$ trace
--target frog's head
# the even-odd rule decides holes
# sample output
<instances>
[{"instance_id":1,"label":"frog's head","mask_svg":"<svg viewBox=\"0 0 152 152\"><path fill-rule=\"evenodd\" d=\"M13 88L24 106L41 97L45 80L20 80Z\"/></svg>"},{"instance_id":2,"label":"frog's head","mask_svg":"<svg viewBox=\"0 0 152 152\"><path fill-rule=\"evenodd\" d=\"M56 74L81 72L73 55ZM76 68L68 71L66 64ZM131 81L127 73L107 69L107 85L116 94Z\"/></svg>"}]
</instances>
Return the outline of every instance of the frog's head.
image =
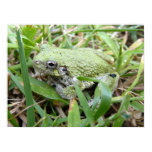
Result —
<instances>
[{"instance_id":1,"label":"frog's head","mask_svg":"<svg viewBox=\"0 0 152 152\"><path fill-rule=\"evenodd\" d=\"M45 75L57 76L57 77L62 75L66 73L67 71L67 70L63 65L61 61L62 60L60 54L59 54L54 51L43 51L38 54L38 55L34 57L33 62L33 67L39 72L44 74Z\"/></svg>"}]
</instances>

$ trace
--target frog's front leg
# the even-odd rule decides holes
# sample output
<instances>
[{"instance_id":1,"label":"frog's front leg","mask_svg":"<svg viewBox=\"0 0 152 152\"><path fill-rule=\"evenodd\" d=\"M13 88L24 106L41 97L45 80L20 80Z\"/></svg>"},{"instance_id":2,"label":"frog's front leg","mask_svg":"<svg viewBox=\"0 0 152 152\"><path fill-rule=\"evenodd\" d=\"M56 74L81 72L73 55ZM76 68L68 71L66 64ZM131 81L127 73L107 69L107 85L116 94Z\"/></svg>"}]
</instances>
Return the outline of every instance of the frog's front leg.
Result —
<instances>
[{"instance_id":1,"label":"frog's front leg","mask_svg":"<svg viewBox=\"0 0 152 152\"><path fill-rule=\"evenodd\" d=\"M56 84L55 88L58 93L61 97L65 99L70 99L68 100L75 98L76 98L76 93L74 85L70 85L65 87L63 84L58 84L60 83Z\"/></svg>"},{"instance_id":2,"label":"frog's front leg","mask_svg":"<svg viewBox=\"0 0 152 152\"><path fill-rule=\"evenodd\" d=\"M75 98L76 98L77 95L76 92L75 88L74 83L66 86L65 83L61 83L61 80L58 84L58 82L55 84L55 88L58 93L61 97L65 99L70 99L68 100ZM86 82L87 83L82 82L77 80L77 84L78 84L81 90L83 90L90 87L91 85L92 87L92 82L91 84Z\"/></svg>"}]
</instances>

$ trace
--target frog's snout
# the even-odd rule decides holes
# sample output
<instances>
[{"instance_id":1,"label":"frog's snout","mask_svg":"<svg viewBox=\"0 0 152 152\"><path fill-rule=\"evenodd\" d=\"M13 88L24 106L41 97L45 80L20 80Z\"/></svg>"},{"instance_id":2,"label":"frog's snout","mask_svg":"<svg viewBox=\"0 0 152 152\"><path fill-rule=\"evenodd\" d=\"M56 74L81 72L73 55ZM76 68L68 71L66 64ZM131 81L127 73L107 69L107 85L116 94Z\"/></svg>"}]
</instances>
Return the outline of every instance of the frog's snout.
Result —
<instances>
[{"instance_id":1,"label":"frog's snout","mask_svg":"<svg viewBox=\"0 0 152 152\"><path fill-rule=\"evenodd\" d=\"M42 63L41 62L40 60L36 60L35 59L34 64L38 65Z\"/></svg>"}]
</instances>

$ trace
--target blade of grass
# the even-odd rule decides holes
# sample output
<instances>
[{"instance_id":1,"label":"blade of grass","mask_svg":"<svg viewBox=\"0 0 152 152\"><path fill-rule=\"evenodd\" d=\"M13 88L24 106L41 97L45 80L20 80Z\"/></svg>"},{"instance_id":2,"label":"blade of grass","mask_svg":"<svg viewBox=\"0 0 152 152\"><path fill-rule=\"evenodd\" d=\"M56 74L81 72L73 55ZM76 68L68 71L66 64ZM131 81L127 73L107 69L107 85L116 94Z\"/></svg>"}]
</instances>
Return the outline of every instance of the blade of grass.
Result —
<instances>
[{"instance_id":1,"label":"blade of grass","mask_svg":"<svg viewBox=\"0 0 152 152\"><path fill-rule=\"evenodd\" d=\"M121 57L123 50L123 42L120 47L118 57L116 63L116 71L119 72L122 62L122 57Z\"/></svg>"},{"instance_id":2,"label":"blade of grass","mask_svg":"<svg viewBox=\"0 0 152 152\"><path fill-rule=\"evenodd\" d=\"M85 120L82 120L81 127L85 127L89 126L89 124L87 119L83 119Z\"/></svg>"},{"instance_id":3,"label":"blade of grass","mask_svg":"<svg viewBox=\"0 0 152 152\"><path fill-rule=\"evenodd\" d=\"M7 46L9 48L13 48L11 49L15 48L14 49L18 48L18 45L14 43L8 43Z\"/></svg>"},{"instance_id":4,"label":"blade of grass","mask_svg":"<svg viewBox=\"0 0 152 152\"><path fill-rule=\"evenodd\" d=\"M123 98L123 96L116 96L118 97L113 97L112 99L112 103L118 103L122 102ZM129 99L132 101L137 101L144 100L144 97L142 96L140 97L133 97Z\"/></svg>"},{"instance_id":5,"label":"blade of grass","mask_svg":"<svg viewBox=\"0 0 152 152\"><path fill-rule=\"evenodd\" d=\"M18 123L8 109L8 121L15 127L19 127L19 124Z\"/></svg>"},{"instance_id":6,"label":"blade of grass","mask_svg":"<svg viewBox=\"0 0 152 152\"><path fill-rule=\"evenodd\" d=\"M68 127L80 127L81 123L80 116L79 108L76 99L75 101L74 99L70 101L69 109L68 116Z\"/></svg>"},{"instance_id":7,"label":"blade of grass","mask_svg":"<svg viewBox=\"0 0 152 152\"><path fill-rule=\"evenodd\" d=\"M124 109L128 109L128 105L130 100L130 95L126 94L127 95L123 96L122 102L118 111L116 111L118 112L108 118L110 120L114 120L114 125L116 122L116 124L122 121L121 118L122 120L121 115L121 114Z\"/></svg>"},{"instance_id":8,"label":"blade of grass","mask_svg":"<svg viewBox=\"0 0 152 152\"><path fill-rule=\"evenodd\" d=\"M76 93L77 93L80 103L80 105L81 105L86 116L88 120L92 127L94 120L94 118L91 110L86 99L81 90L77 84L75 84Z\"/></svg>"},{"instance_id":9,"label":"blade of grass","mask_svg":"<svg viewBox=\"0 0 152 152\"><path fill-rule=\"evenodd\" d=\"M15 65L14 65L7 67L11 70L17 70L21 69L21 64L17 64ZM27 66L30 67L32 67L32 59L30 57L27 63Z\"/></svg>"},{"instance_id":10,"label":"blade of grass","mask_svg":"<svg viewBox=\"0 0 152 152\"><path fill-rule=\"evenodd\" d=\"M45 114L44 119L42 123L41 127L49 127L49 123L47 117L48 119L46 111L46 106L44 109L44 116Z\"/></svg>"},{"instance_id":11,"label":"blade of grass","mask_svg":"<svg viewBox=\"0 0 152 152\"><path fill-rule=\"evenodd\" d=\"M145 31L142 29L132 29L126 28L128 29L95 29L95 31L96 32L119 32L132 31ZM88 29L84 30L79 30L70 32L70 33L74 33L85 32L92 32L94 29Z\"/></svg>"},{"instance_id":12,"label":"blade of grass","mask_svg":"<svg viewBox=\"0 0 152 152\"><path fill-rule=\"evenodd\" d=\"M89 33L89 36L88 34L85 42L82 46L82 47L86 47L93 36L95 32L95 30L92 31L94 32Z\"/></svg>"},{"instance_id":13,"label":"blade of grass","mask_svg":"<svg viewBox=\"0 0 152 152\"><path fill-rule=\"evenodd\" d=\"M7 43L8 48L13 48L11 49L15 48L13 49L19 48L18 44L12 43ZM24 48L27 48L39 51L39 47L38 49L36 45L35 47L24 44Z\"/></svg>"},{"instance_id":14,"label":"blade of grass","mask_svg":"<svg viewBox=\"0 0 152 152\"><path fill-rule=\"evenodd\" d=\"M54 120L53 125L54 126L56 127L63 123L68 121L68 117L64 117L66 118L58 118Z\"/></svg>"},{"instance_id":15,"label":"blade of grass","mask_svg":"<svg viewBox=\"0 0 152 152\"><path fill-rule=\"evenodd\" d=\"M107 112L110 107L111 103L112 95L112 93L109 87L103 82L99 80L93 78L87 77L78 77L79 80L86 81L92 81L100 83L98 84L99 88L99 91L98 88L96 89L95 94L95 99L96 99L93 104L93 109L95 109L95 107L94 107L97 103L98 99L101 99L101 102L98 108L94 114L95 120L96 120L101 116ZM100 89L100 94L99 92Z\"/></svg>"},{"instance_id":16,"label":"blade of grass","mask_svg":"<svg viewBox=\"0 0 152 152\"><path fill-rule=\"evenodd\" d=\"M136 87L136 83L137 84L141 74L142 74L142 73L144 69L144 67L143 56L142 56L140 65L139 66L139 67L136 79L134 81L130 87L122 94L122 96L126 94L128 92L134 88L135 85Z\"/></svg>"},{"instance_id":17,"label":"blade of grass","mask_svg":"<svg viewBox=\"0 0 152 152\"><path fill-rule=\"evenodd\" d=\"M49 45L52 46L52 39L50 29L48 25L47 26L47 32Z\"/></svg>"},{"instance_id":18,"label":"blade of grass","mask_svg":"<svg viewBox=\"0 0 152 152\"><path fill-rule=\"evenodd\" d=\"M140 102L133 101L131 102L130 103L130 104L134 109L139 110L142 112L144 112L144 105L139 103Z\"/></svg>"},{"instance_id":19,"label":"blade of grass","mask_svg":"<svg viewBox=\"0 0 152 152\"><path fill-rule=\"evenodd\" d=\"M119 32L132 31L145 31L142 29L96 29L95 28L95 32ZM66 35L70 33L74 33L87 32L93 32L94 30L94 29L89 29L87 30L83 30L71 31L62 35L59 36L54 39L53 39L52 43L53 41L53 43L61 38Z\"/></svg>"},{"instance_id":20,"label":"blade of grass","mask_svg":"<svg viewBox=\"0 0 152 152\"><path fill-rule=\"evenodd\" d=\"M94 115L96 121L100 116L101 116L106 113L109 109L111 104L112 93L110 89L105 83L101 82L97 85L99 85L99 88L101 92L101 102L99 106Z\"/></svg>"},{"instance_id":21,"label":"blade of grass","mask_svg":"<svg viewBox=\"0 0 152 152\"><path fill-rule=\"evenodd\" d=\"M109 47L112 51L114 55L116 58L117 60L118 56L118 53L119 51L116 44L106 33L102 32L97 34L98 38L102 41L103 40Z\"/></svg>"},{"instance_id":22,"label":"blade of grass","mask_svg":"<svg viewBox=\"0 0 152 152\"><path fill-rule=\"evenodd\" d=\"M63 36L65 41L64 40L65 44L64 42L62 47L66 47L67 45L67 48L72 48L73 46L70 40L69 39L67 34L66 34ZM66 30L66 25L61 25L61 28L64 34L64 30Z\"/></svg>"},{"instance_id":23,"label":"blade of grass","mask_svg":"<svg viewBox=\"0 0 152 152\"><path fill-rule=\"evenodd\" d=\"M121 55L123 56L137 54L144 54L144 50L140 50L134 49L136 50L130 50L126 51Z\"/></svg>"},{"instance_id":24,"label":"blade of grass","mask_svg":"<svg viewBox=\"0 0 152 152\"><path fill-rule=\"evenodd\" d=\"M40 95L42 95L42 96L47 98L50 99L56 100L62 102L66 104L68 104L70 103L66 100L62 99L59 95L55 90L55 89L51 87L51 86L44 82L38 80L31 77L30 78L30 82L33 93L34 92Z\"/></svg>"},{"instance_id":25,"label":"blade of grass","mask_svg":"<svg viewBox=\"0 0 152 152\"><path fill-rule=\"evenodd\" d=\"M121 70L121 71L125 69L126 65L127 67L128 65L131 61L131 60L133 57L133 55L140 54L144 54L144 50L143 49L144 45L143 41L141 44L141 41L138 45L138 39L130 48L123 52L123 53L120 57L121 61L120 65L118 66L120 66L119 71Z\"/></svg>"},{"instance_id":26,"label":"blade of grass","mask_svg":"<svg viewBox=\"0 0 152 152\"><path fill-rule=\"evenodd\" d=\"M116 119L115 120L112 126L113 127L121 127L123 124L124 120L125 120L123 116L120 116Z\"/></svg>"},{"instance_id":27,"label":"blade of grass","mask_svg":"<svg viewBox=\"0 0 152 152\"><path fill-rule=\"evenodd\" d=\"M128 104L130 100L130 95L126 94L123 98L121 105L117 113L117 115L120 115L123 109L128 106Z\"/></svg>"},{"instance_id":28,"label":"blade of grass","mask_svg":"<svg viewBox=\"0 0 152 152\"><path fill-rule=\"evenodd\" d=\"M25 94L24 89L22 85L20 83L17 76L14 76L10 70L9 72L11 76L12 81L13 81L22 93L24 96ZM42 108L37 104L36 104L35 100L33 100L34 106L36 110L37 110L39 114L42 118L45 117L45 114ZM48 117L50 116L47 116L49 121L49 125L50 125L54 122Z\"/></svg>"},{"instance_id":29,"label":"blade of grass","mask_svg":"<svg viewBox=\"0 0 152 152\"><path fill-rule=\"evenodd\" d=\"M93 102L92 105L92 109L91 107L92 111L94 111L96 107L99 102L100 100L101 102L101 92L98 85L97 85L96 89L95 89Z\"/></svg>"},{"instance_id":30,"label":"blade of grass","mask_svg":"<svg viewBox=\"0 0 152 152\"><path fill-rule=\"evenodd\" d=\"M27 67L26 64L25 56L24 52L23 45L19 29L15 32L17 33L17 38L19 49L19 54L21 66L22 76L23 76L24 88L26 101L26 105L27 107L33 104L33 100L32 93L31 89L30 84L28 73ZM34 107L32 107L28 109L27 112L27 126L32 127L30 126L34 126L35 122L35 116Z\"/></svg>"}]
</instances>

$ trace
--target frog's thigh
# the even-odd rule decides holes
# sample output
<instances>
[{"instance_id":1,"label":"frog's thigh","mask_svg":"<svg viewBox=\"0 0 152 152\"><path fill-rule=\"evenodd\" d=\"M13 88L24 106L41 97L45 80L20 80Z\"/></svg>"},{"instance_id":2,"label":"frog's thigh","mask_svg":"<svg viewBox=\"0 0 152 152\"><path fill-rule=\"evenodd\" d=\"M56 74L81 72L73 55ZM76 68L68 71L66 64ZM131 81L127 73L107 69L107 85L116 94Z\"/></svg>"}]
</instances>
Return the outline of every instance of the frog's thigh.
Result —
<instances>
[{"instance_id":1,"label":"frog's thigh","mask_svg":"<svg viewBox=\"0 0 152 152\"><path fill-rule=\"evenodd\" d=\"M87 81L83 81L84 89L87 89L93 86L94 84L94 82L89 81L91 82Z\"/></svg>"},{"instance_id":2,"label":"frog's thigh","mask_svg":"<svg viewBox=\"0 0 152 152\"><path fill-rule=\"evenodd\" d=\"M70 99L69 100L76 97L75 87L72 85L65 87L64 85L60 84L56 84L56 90L62 98L66 99Z\"/></svg>"},{"instance_id":3,"label":"frog's thigh","mask_svg":"<svg viewBox=\"0 0 152 152\"><path fill-rule=\"evenodd\" d=\"M95 78L103 82L106 82L107 80L107 75L105 74L101 74L103 75L99 75L99 76Z\"/></svg>"}]
</instances>

